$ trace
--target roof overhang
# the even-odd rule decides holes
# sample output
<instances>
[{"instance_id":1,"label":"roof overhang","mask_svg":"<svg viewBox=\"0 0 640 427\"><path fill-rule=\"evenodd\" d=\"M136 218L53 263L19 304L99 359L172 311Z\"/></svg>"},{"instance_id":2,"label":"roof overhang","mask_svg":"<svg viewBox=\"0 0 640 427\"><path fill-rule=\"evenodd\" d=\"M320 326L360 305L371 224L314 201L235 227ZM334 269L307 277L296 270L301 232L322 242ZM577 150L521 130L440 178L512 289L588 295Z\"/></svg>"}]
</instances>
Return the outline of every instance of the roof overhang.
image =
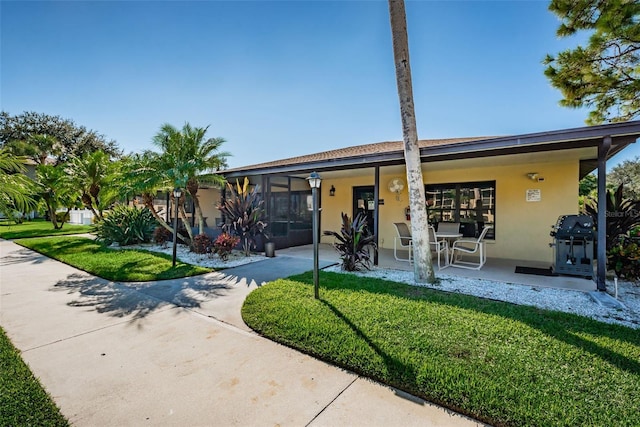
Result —
<instances>
[{"instance_id":1,"label":"roof overhang","mask_svg":"<svg viewBox=\"0 0 640 427\"><path fill-rule=\"evenodd\" d=\"M640 137L640 121L626 122L545 132L476 140L454 143L424 146L420 150L421 162L431 162L537 152L563 150L599 146L605 137L611 137L612 143L607 158L611 158ZM292 174L361 168L366 167L405 164L403 149L391 152L363 154L356 156L339 157L319 160L305 161L303 156L299 161L282 165L261 167L257 165L244 168L236 168L227 172L220 171L227 178L234 178L248 176L278 174ZM592 171L598 158L581 160L580 173L581 177Z\"/></svg>"}]
</instances>

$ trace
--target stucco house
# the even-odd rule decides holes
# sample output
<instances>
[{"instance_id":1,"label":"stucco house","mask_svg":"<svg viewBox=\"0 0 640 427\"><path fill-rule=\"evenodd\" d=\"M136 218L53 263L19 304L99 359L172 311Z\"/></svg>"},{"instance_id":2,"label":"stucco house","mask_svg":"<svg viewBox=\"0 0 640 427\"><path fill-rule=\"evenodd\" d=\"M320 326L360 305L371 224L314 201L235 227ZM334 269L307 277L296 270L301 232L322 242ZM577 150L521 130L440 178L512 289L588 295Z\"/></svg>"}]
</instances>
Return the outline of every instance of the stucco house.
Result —
<instances>
[{"instance_id":1,"label":"stucco house","mask_svg":"<svg viewBox=\"0 0 640 427\"><path fill-rule=\"evenodd\" d=\"M559 216L578 213L578 181L586 175L597 169L600 188L605 189L606 161L640 137L640 121L627 122L510 136L425 140L419 141L429 217L431 221L456 221L462 223L465 235L473 236L483 225L493 225L493 230L487 237L487 257L546 262L552 263L553 252L549 245L551 228ZM311 192L306 179L314 170L323 177L320 192L320 230L340 230L342 211L354 216L359 211L366 211L380 248L393 248L395 232L394 222L410 222L406 210L409 203L406 184L400 191L397 184L407 183L402 141L392 141L356 146L226 170L222 172L230 183L247 177L253 185L259 185L266 201L269 229L277 248L312 243ZM221 221L220 213L210 206L205 212L210 226ZM206 199L219 200L219 190L211 190ZM598 267L598 280L604 281L604 264ZM321 235L321 242L331 243L330 237ZM598 262L604 262L604 254L598 256ZM603 209L601 213L603 221L606 214Z\"/></svg>"}]
</instances>

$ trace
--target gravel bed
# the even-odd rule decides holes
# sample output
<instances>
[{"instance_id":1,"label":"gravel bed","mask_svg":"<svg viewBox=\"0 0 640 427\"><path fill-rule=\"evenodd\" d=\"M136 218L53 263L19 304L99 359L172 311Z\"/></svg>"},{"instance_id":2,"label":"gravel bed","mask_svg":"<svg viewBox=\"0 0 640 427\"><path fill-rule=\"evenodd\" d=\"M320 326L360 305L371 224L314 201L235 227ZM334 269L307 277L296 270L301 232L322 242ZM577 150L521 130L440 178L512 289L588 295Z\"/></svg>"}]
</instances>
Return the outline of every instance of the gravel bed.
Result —
<instances>
[{"instance_id":1,"label":"gravel bed","mask_svg":"<svg viewBox=\"0 0 640 427\"><path fill-rule=\"evenodd\" d=\"M621 309L614 309L605 307L593 300L587 292L524 285L479 279L474 279L442 274L438 274L439 283L433 285L429 284L419 284L414 281L412 271L405 271L375 268L370 271L348 273L342 272L339 265L327 267L324 271L330 271L369 277L375 277L416 286L423 286L443 291L460 293L517 304L533 306L544 309L560 311L589 317L602 322L619 324L633 328L640 329L640 286L627 282L618 282L618 300L625 306ZM607 293L615 296L615 286L613 281L607 283Z\"/></svg>"},{"instance_id":2,"label":"gravel bed","mask_svg":"<svg viewBox=\"0 0 640 427\"><path fill-rule=\"evenodd\" d=\"M235 250L231 253L226 261L222 260L218 255L198 254L190 251L186 245L178 244L176 251L176 258L182 262L209 268L214 268L218 269L234 267L250 263L267 259L264 255L252 254L248 257L245 256L244 252ZM171 243L165 247L157 244L147 244L131 245L124 247L120 247L114 244L110 246L115 249L139 249L172 255L173 251Z\"/></svg>"}]
</instances>

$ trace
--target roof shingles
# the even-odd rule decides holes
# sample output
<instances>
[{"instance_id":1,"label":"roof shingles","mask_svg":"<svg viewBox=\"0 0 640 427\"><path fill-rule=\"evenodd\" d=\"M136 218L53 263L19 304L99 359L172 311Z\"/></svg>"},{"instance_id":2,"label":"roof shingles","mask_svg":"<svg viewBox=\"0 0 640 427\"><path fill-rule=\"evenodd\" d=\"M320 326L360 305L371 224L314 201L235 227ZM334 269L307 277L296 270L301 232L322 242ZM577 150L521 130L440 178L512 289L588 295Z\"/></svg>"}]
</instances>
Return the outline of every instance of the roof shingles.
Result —
<instances>
[{"instance_id":1,"label":"roof shingles","mask_svg":"<svg viewBox=\"0 0 640 427\"><path fill-rule=\"evenodd\" d=\"M326 151L308 155L300 156L257 164L225 170L224 172L246 171L251 170L309 163L334 159L342 159L358 157L374 154L390 153L403 151L403 141L388 141L386 142L374 143L343 148ZM459 138L420 140L418 142L420 148L443 145L456 144L487 139L487 137L470 137L468 138Z\"/></svg>"}]
</instances>

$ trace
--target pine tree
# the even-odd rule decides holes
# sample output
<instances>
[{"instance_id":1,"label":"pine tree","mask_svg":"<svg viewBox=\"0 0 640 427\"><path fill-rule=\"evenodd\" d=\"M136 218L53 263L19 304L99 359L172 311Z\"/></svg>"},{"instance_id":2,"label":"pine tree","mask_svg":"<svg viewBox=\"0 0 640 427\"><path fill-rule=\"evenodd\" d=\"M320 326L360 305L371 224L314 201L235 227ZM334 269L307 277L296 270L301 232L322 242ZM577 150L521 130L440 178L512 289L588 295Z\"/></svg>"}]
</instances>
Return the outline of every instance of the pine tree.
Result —
<instances>
[{"instance_id":1,"label":"pine tree","mask_svg":"<svg viewBox=\"0 0 640 427\"><path fill-rule=\"evenodd\" d=\"M557 32L558 37L567 37L582 31L591 32L588 44L560 52L557 56L547 55L544 63L548 66L544 72L554 86L562 92L563 98L559 105L574 108L587 107L591 109L586 123L591 125L631 120L640 114L640 3L636 0L552 0L548 8L562 20Z\"/></svg>"}]
</instances>

